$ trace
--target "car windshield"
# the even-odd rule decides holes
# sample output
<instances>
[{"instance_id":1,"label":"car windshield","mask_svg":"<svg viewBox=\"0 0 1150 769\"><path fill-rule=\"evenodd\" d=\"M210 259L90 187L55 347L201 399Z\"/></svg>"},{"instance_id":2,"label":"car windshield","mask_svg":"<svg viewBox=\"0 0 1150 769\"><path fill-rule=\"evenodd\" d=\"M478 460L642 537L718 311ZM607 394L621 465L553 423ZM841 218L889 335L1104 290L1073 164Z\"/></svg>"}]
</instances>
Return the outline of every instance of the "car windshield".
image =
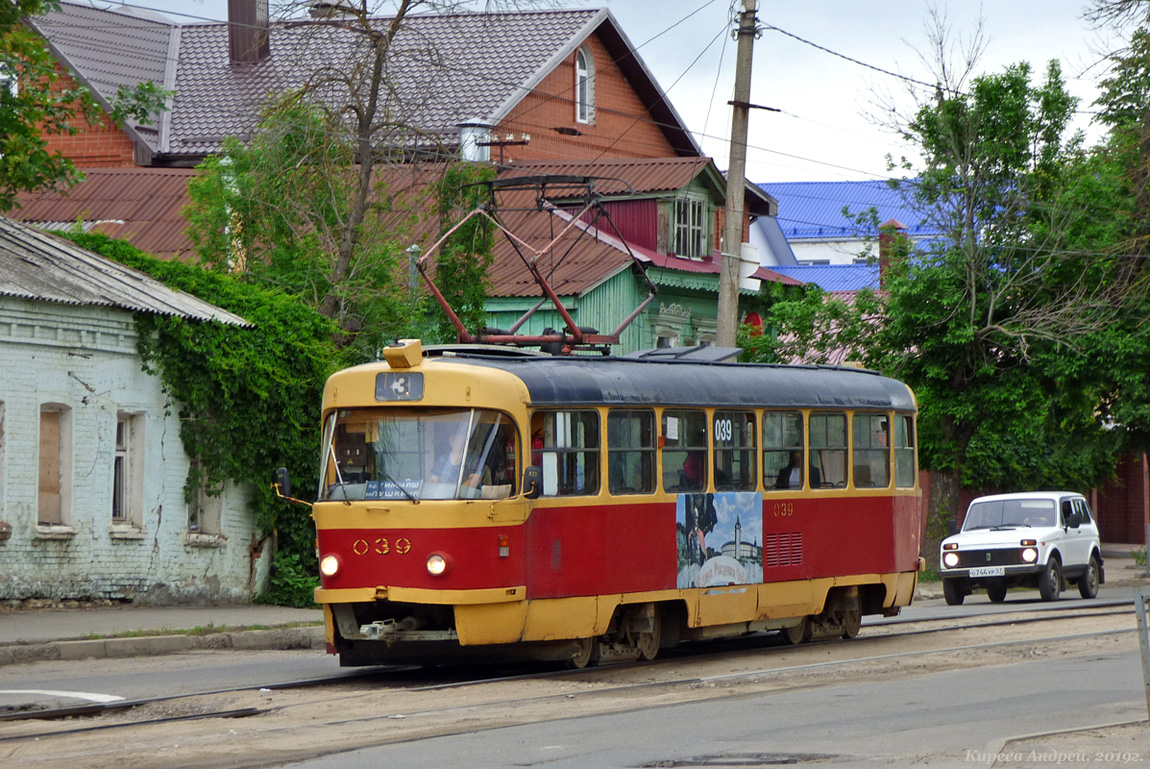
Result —
<instances>
[{"instance_id":1,"label":"car windshield","mask_svg":"<svg viewBox=\"0 0 1150 769\"><path fill-rule=\"evenodd\" d=\"M322 481L319 496L320 500L398 500L504 498L514 494L518 433L507 414L484 409L391 409L367 408L339 410L330 414L325 425Z\"/></svg>"},{"instance_id":2,"label":"car windshield","mask_svg":"<svg viewBox=\"0 0 1150 769\"><path fill-rule=\"evenodd\" d=\"M970 505L963 526L963 531L1007 526L1014 527L1056 526L1057 518L1054 501L1043 499L1005 499L999 500L976 501Z\"/></svg>"}]
</instances>

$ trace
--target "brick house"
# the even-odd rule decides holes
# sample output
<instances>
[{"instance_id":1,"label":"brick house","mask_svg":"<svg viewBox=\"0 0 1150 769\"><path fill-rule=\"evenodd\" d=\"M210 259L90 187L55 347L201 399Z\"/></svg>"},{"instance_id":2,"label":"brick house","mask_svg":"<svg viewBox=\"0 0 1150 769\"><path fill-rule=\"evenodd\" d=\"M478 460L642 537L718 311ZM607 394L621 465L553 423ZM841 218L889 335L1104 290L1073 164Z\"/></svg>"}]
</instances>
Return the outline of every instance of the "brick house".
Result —
<instances>
[{"instance_id":1,"label":"brick house","mask_svg":"<svg viewBox=\"0 0 1150 769\"><path fill-rule=\"evenodd\" d=\"M159 378L144 371L136 348L136 313L174 315L198 323L248 324L241 318L46 233L0 217L0 453L0 556L5 564L0 599L67 598L138 600L142 602L241 601L266 586L269 558L248 509L245 490L228 485L221 496L184 501L184 484L190 465L179 438L179 410L164 391Z\"/></svg>"}]
</instances>

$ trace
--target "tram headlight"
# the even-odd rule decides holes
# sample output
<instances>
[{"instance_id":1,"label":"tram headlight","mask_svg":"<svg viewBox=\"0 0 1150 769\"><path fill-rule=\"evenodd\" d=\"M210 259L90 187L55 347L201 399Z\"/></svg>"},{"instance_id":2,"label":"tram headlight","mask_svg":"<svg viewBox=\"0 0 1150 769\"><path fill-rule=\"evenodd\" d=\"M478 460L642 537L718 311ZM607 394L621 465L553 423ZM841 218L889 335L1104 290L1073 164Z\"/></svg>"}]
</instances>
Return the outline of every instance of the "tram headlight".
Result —
<instances>
[{"instance_id":1,"label":"tram headlight","mask_svg":"<svg viewBox=\"0 0 1150 769\"><path fill-rule=\"evenodd\" d=\"M319 566L321 574L326 577L333 577L339 572L341 565L340 560L337 555L330 554L323 557L320 561Z\"/></svg>"},{"instance_id":2,"label":"tram headlight","mask_svg":"<svg viewBox=\"0 0 1150 769\"><path fill-rule=\"evenodd\" d=\"M1036 549L1032 547L1028 547L1022 550L1022 560L1028 563L1034 563L1037 559L1038 554Z\"/></svg>"},{"instance_id":3,"label":"tram headlight","mask_svg":"<svg viewBox=\"0 0 1150 769\"><path fill-rule=\"evenodd\" d=\"M445 554L439 553L433 553L427 557L426 566L428 573L433 576L438 577L446 575L451 569L452 565L451 561Z\"/></svg>"},{"instance_id":4,"label":"tram headlight","mask_svg":"<svg viewBox=\"0 0 1150 769\"><path fill-rule=\"evenodd\" d=\"M953 568L957 566L959 562L959 557L957 552L951 551L945 553L942 560L944 565L948 568Z\"/></svg>"}]
</instances>

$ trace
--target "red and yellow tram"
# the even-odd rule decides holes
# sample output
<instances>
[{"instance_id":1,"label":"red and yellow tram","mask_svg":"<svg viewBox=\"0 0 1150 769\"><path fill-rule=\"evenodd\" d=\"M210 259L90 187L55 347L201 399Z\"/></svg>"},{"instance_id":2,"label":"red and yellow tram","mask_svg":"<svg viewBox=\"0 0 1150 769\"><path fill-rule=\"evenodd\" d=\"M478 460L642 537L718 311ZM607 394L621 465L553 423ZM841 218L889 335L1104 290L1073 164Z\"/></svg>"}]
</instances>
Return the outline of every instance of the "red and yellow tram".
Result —
<instances>
[{"instance_id":1,"label":"red and yellow tram","mask_svg":"<svg viewBox=\"0 0 1150 769\"><path fill-rule=\"evenodd\" d=\"M652 357L564 357L474 349L423 351L417 340L387 348L384 360L333 374L323 394L323 479L313 510L322 572L316 599L324 608L328 649L346 665L443 661L473 654L488 660L508 656L571 660L577 667L605 659L653 658L660 648L684 641L779 629L794 643L819 635L854 635L864 614L894 615L912 599L919 567L920 527L913 394L903 383L852 368L742 364Z\"/></svg>"}]
</instances>

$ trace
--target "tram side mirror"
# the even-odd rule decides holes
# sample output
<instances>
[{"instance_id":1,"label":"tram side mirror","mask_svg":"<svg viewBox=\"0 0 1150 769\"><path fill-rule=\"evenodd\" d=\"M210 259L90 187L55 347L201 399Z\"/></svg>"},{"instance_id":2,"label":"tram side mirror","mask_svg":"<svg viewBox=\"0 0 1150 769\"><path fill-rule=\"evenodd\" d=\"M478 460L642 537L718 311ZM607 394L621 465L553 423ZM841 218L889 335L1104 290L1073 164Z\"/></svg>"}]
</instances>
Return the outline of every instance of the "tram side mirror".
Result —
<instances>
[{"instance_id":1,"label":"tram side mirror","mask_svg":"<svg viewBox=\"0 0 1150 769\"><path fill-rule=\"evenodd\" d=\"M537 466L529 466L524 469L523 484L523 494L526 499L536 499L541 495L543 486L543 476L542 469Z\"/></svg>"},{"instance_id":2,"label":"tram side mirror","mask_svg":"<svg viewBox=\"0 0 1150 769\"><path fill-rule=\"evenodd\" d=\"M949 519L946 524L946 528L948 536L952 536L956 534L958 530L957 521L954 519Z\"/></svg>"},{"instance_id":3,"label":"tram side mirror","mask_svg":"<svg viewBox=\"0 0 1150 769\"><path fill-rule=\"evenodd\" d=\"M1068 521L1069 527L1076 529L1080 527L1082 523L1082 515L1080 511L1074 510L1070 515Z\"/></svg>"},{"instance_id":4,"label":"tram side mirror","mask_svg":"<svg viewBox=\"0 0 1150 769\"><path fill-rule=\"evenodd\" d=\"M289 473L286 467L279 467L275 472L275 489L277 496L284 498L291 497L291 489Z\"/></svg>"}]
</instances>

